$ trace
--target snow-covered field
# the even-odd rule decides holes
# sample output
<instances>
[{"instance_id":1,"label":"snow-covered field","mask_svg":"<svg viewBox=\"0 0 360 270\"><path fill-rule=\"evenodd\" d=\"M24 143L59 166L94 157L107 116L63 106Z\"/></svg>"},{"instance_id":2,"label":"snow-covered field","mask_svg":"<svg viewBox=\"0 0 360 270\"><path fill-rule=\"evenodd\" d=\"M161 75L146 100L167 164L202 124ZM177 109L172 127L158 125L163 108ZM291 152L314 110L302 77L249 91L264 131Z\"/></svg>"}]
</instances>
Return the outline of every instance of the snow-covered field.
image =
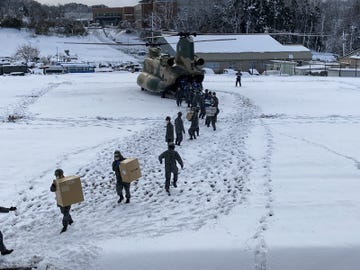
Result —
<instances>
[{"instance_id":1,"label":"snow-covered field","mask_svg":"<svg viewBox=\"0 0 360 270\"><path fill-rule=\"evenodd\" d=\"M29 45L38 49L41 57L55 56L56 54L63 55L65 50L69 50L70 55L79 57L79 61L101 63L137 62L139 60L123 52L129 50L129 47L110 46L108 45L100 46L85 44L67 44L71 42L82 43L114 42L111 39L107 38L101 29L97 29L91 30L91 34L81 37L51 36L35 35L34 33L26 29L16 30L14 29L0 28L0 38L2 45L0 52L0 58L14 56L18 48L24 45ZM116 30L106 30L105 32L110 36L122 42L127 43L133 42L133 35L116 35Z\"/></svg>"},{"instance_id":2,"label":"snow-covered field","mask_svg":"<svg viewBox=\"0 0 360 270\"><path fill-rule=\"evenodd\" d=\"M0 76L0 206L17 206L18 211L0 215L0 226L6 246L15 250L10 256L0 256L0 267L35 264L40 269L145 269L150 270L169 269L178 270L187 269L321 270L359 270L360 232L360 142L358 138L360 119L360 84L358 78L274 77L259 76L243 78L243 87L235 88L235 78L228 75L206 75L204 87L215 91L220 100L220 112L216 132L201 123L199 139L191 141L187 139L177 149L186 164L179 176L178 188L172 188L170 198L164 191L164 167L158 163L158 155L167 148L165 141L165 116L175 117L178 111L175 101L140 91L135 82L137 74L114 72L106 74L73 74L49 76L33 75L22 77ZM63 168L66 175L78 174L82 176L85 201L72 207L74 224L61 236L61 216L53 194L49 190L55 168ZM144 176L131 186L132 195L131 204L117 204L114 175L111 169L113 151L120 149L125 156L139 158ZM19 119L13 123L7 121L9 115L16 115ZM101 52L93 58L101 59ZM186 129L190 124L185 120ZM187 111L184 105L180 110Z\"/></svg>"}]
</instances>

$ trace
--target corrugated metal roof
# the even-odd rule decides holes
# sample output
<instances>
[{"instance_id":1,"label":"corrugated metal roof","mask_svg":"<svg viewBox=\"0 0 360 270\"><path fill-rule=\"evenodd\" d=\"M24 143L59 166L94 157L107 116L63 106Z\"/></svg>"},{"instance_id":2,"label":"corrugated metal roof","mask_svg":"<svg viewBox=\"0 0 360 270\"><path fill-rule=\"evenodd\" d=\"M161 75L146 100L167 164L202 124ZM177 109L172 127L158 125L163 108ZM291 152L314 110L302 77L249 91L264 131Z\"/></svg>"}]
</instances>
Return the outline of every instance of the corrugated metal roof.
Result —
<instances>
[{"instance_id":1,"label":"corrugated metal roof","mask_svg":"<svg viewBox=\"0 0 360 270\"><path fill-rule=\"evenodd\" d=\"M201 42L195 43L195 53L232 53L255 52L259 53L270 52L310 52L309 49L301 45L283 45L277 41L269 35L263 34L255 34L253 35L204 35L193 37L194 41L210 40L215 39L225 39L227 38L236 40L217 41L209 42ZM179 38L180 37L174 36L169 37L165 37L166 41L171 45L174 50L176 50L176 44Z\"/></svg>"}]
</instances>

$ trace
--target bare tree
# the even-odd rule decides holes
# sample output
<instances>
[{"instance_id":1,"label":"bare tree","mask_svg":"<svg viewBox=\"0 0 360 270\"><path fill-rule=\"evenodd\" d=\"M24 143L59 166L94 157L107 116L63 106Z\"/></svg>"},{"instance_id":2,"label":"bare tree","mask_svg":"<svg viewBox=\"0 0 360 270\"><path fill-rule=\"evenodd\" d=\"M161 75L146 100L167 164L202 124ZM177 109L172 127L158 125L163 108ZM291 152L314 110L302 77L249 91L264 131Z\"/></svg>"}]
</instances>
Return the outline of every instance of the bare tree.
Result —
<instances>
[{"instance_id":1,"label":"bare tree","mask_svg":"<svg viewBox=\"0 0 360 270\"><path fill-rule=\"evenodd\" d=\"M33 47L30 45L25 44L20 46L19 46L15 55L15 58L20 59L25 61L26 65L31 61L33 61L39 58L40 51L35 47Z\"/></svg>"}]
</instances>

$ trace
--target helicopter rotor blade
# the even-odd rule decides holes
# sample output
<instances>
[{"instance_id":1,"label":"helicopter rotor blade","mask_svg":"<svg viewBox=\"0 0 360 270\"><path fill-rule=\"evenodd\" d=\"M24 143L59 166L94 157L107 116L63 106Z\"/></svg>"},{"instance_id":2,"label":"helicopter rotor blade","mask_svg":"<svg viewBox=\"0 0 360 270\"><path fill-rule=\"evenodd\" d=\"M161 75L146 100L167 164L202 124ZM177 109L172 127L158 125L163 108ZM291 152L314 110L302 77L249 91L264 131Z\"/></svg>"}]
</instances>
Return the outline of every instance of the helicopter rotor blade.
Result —
<instances>
[{"instance_id":1,"label":"helicopter rotor blade","mask_svg":"<svg viewBox=\"0 0 360 270\"><path fill-rule=\"evenodd\" d=\"M236 38L225 38L221 39L215 39L199 40L195 40L194 43L207 42L211 42L215 41L213 42L222 41L237 40Z\"/></svg>"},{"instance_id":2,"label":"helicopter rotor blade","mask_svg":"<svg viewBox=\"0 0 360 270\"><path fill-rule=\"evenodd\" d=\"M87 45L103 45L120 46L138 46L140 45L147 46L147 43L109 43L103 42L105 43L93 42L63 42L66 44L70 44Z\"/></svg>"},{"instance_id":3,"label":"helicopter rotor blade","mask_svg":"<svg viewBox=\"0 0 360 270\"><path fill-rule=\"evenodd\" d=\"M273 33L265 33L263 34L272 35L283 35L287 36L285 35L294 36L309 36L307 37L314 36L318 36L322 37L329 36L331 35L319 34L311 34L301 33L285 32L278 32L280 33L275 32Z\"/></svg>"}]
</instances>

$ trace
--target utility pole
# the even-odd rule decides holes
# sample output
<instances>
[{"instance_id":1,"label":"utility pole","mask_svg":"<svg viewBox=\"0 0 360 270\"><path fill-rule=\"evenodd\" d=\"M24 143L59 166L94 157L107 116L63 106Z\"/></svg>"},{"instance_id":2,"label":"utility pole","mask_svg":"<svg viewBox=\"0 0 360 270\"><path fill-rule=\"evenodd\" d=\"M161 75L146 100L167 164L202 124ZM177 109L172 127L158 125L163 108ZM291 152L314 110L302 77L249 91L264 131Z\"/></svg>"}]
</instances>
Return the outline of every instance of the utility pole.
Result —
<instances>
[{"instance_id":1,"label":"utility pole","mask_svg":"<svg viewBox=\"0 0 360 270\"><path fill-rule=\"evenodd\" d=\"M151 33L152 37L151 42L153 45L154 41L154 14L152 11L151 16Z\"/></svg>"}]
</instances>

